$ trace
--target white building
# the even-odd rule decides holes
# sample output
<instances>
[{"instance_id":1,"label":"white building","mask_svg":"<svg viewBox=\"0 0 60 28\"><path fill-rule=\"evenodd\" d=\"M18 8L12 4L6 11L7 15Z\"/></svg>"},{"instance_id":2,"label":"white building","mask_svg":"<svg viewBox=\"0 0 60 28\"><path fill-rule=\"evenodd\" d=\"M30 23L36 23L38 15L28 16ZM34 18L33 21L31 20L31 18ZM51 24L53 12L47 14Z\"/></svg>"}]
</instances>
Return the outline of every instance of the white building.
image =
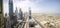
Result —
<instances>
[{"instance_id":1,"label":"white building","mask_svg":"<svg viewBox=\"0 0 60 28\"><path fill-rule=\"evenodd\" d=\"M9 15L8 17L6 13L5 20L5 28L11 28L11 21Z\"/></svg>"}]
</instances>

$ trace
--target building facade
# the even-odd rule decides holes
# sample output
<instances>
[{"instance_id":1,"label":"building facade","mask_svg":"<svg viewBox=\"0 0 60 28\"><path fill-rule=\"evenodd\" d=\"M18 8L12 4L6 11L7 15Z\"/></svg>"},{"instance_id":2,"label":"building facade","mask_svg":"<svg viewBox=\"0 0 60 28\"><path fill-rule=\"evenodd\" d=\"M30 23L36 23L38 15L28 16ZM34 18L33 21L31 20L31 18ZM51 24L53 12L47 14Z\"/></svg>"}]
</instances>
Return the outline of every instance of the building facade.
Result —
<instances>
[{"instance_id":1,"label":"building facade","mask_svg":"<svg viewBox=\"0 0 60 28\"><path fill-rule=\"evenodd\" d=\"M4 19L5 19L4 23L5 21L4 25L5 23L5 28L11 28L11 22L10 18L7 14L6 12Z\"/></svg>"},{"instance_id":2,"label":"building facade","mask_svg":"<svg viewBox=\"0 0 60 28\"><path fill-rule=\"evenodd\" d=\"M18 11L16 6L15 15L17 16L17 20L19 16L18 15Z\"/></svg>"},{"instance_id":3,"label":"building facade","mask_svg":"<svg viewBox=\"0 0 60 28\"><path fill-rule=\"evenodd\" d=\"M2 3L3 5L2 1L4 0L0 0L0 28L4 28L4 22L3 13L2 9L3 11L3 8Z\"/></svg>"},{"instance_id":4,"label":"building facade","mask_svg":"<svg viewBox=\"0 0 60 28\"><path fill-rule=\"evenodd\" d=\"M13 10L13 0L9 0L9 5L8 3L9 7L9 15L11 23L11 28L13 28L13 22L14 24L13 19L13 13L14 15Z\"/></svg>"},{"instance_id":5,"label":"building facade","mask_svg":"<svg viewBox=\"0 0 60 28\"><path fill-rule=\"evenodd\" d=\"M9 15L13 15L13 0L9 0Z\"/></svg>"},{"instance_id":6,"label":"building facade","mask_svg":"<svg viewBox=\"0 0 60 28\"><path fill-rule=\"evenodd\" d=\"M20 7L19 14L20 20L24 19L23 18L23 13Z\"/></svg>"},{"instance_id":7,"label":"building facade","mask_svg":"<svg viewBox=\"0 0 60 28\"><path fill-rule=\"evenodd\" d=\"M29 8L29 19L33 18L31 16L31 8Z\"/></svg>"}]
</instances>

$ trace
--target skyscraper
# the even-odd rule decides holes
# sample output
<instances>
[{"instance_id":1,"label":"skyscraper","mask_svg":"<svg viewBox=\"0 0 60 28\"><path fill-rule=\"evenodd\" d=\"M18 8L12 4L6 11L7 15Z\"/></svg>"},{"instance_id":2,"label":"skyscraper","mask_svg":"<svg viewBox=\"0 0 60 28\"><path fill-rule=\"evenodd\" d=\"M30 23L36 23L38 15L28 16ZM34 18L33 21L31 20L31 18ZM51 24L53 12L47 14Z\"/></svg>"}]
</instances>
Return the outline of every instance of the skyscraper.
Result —
<instances>
[{"instance_id":1,"label":"skyscraper","mask_svg":"<svg viewBox=\"0 0 60 28\"><path fill-rule=\"evenodd\" d=\"M20 7L19 14L20 19L23 19L23 13Z\"/></svg>"},{"instance_id":2,"label":"skyscraper","mask_svg":"<svg viewBox=\"0 0 60 28\"><path fill-rule=\"evenodd\" d=\"M29 6L29 19L31 19L31 8Z\"/></svg>"},{"instance_id":3,"label":"skyscraper","mask_svg":"<svg viewBox=\"0 0 60 28\"><path fill-rule=\"evenodd\" d=\"M9 0L9 15L13 15L13 0Z\"/></svg>"},{"instance_id":4,"label":"skyscraper","mask_svg":"<svg viewBox=\"0 0 60 28\"><path fill-rule=\"evenodd\" d=\"M14 21L13 16L13 0L9 0L9 13L11 24L11 28L13 28L13 22L14 24L13 19Z\"/></svg>"},{"instance_id":5,"label":"skyscraper","mask_svg":"<svg viewBox=\"0 0 60 28\"><path fill-rule=\"evenodd\" d=\"M18 11L16 6L15 14L17 17L18 19Z\"/></svg>"},{"instance_id":6,"label":"skyscraper","mask_svg":"<svg viewBox=\"0 0 60 28\"><path fill-rule=\"evenodd\" d=\"M5 26L4 28L11 28L11 23L10 18L7 14L6 12L5 15L4 19L5 21L4 20L5 24L4 22Z\"/></svg>"},{"instance_id":7,"label":"skyscraper","mask_svg":"<svg viewBox=\"0 0 60 28\"><path fill-rule=\"evenodd\" d=\"M4 0L0 0L0 28L4 28L4 22L3 13L2 9L3 11L3 6L1 5L3 5L2 1Z\"/></svg>"}]
</instances>

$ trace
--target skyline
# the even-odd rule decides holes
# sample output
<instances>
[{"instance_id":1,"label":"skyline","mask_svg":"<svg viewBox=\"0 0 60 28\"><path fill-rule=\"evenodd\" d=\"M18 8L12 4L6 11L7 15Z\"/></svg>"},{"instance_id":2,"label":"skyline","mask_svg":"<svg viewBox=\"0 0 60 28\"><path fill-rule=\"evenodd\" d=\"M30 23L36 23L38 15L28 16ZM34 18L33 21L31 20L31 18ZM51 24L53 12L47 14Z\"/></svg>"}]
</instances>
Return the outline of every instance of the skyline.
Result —
<instances>
[{"instance_id":1,"label":"skyline","mask_svg":"<svg viewBox=\"0 0 60 28\"><path fill-rule=\"evenodd\" d=\"M32 13L49 13L60 14L60 10L59 12L60 8L59 9L60 5L58 4L60 4L59 0L13 0L13 4L14 2L13 7L15 13L16 6L18 9L18 11L21 7L23 12L28 12L28 8L31 7ZM3 7L4 11L3 9L4 12L2 13L6 13L7 12L8 14L9 7L8 6L8 2L9 4L8 0L3 0Z\"/></svg>"}]
</instances>

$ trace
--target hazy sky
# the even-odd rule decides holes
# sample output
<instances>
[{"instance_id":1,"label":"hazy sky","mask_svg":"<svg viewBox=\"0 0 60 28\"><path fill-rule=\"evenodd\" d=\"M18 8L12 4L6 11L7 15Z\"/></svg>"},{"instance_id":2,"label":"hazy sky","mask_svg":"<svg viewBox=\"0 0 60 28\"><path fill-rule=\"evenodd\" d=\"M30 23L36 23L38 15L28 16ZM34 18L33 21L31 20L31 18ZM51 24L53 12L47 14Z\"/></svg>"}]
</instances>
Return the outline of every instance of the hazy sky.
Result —
<instances>
[{"instance_id":1,"label":"hazy sky","mask_svg":"<svg viewBox=\"0 0 60 28\"><path fill-rule=\"evenodd\" d=\"M60 7L59 9L60 5L60 0L13 0L14 9L13 7L14 11L16 8L17 7L19 11L19 8L22 8L22 11L25 12L27 11L28 13L28 8L31 7L32 13L60 13ZM8 4L8 0L3 0L3 5L4 13L8 12L6 13L10 12L7 10L9 10L8 7L9 9Z\"/></svg>"}]
</instances>

